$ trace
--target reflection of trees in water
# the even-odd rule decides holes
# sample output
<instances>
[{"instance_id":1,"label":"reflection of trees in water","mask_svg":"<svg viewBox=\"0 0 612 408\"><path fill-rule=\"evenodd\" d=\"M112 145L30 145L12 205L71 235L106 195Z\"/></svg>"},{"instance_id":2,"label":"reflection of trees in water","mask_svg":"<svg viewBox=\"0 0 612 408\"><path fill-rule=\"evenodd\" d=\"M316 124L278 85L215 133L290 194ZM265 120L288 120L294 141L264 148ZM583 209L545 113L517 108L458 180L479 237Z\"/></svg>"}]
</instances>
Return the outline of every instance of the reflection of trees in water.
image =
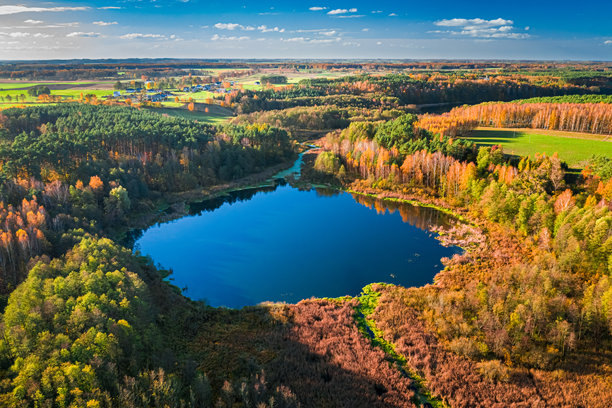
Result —
<instances>
[{"instance_id":1,"label":"reflection of trees in water","mask_svg":"<svg viewBox=\"0 0 612 408\"><path fill-rule=\"evenodd\" d=\"M384 200L358 194L351 194L356 202L371 209L375 209L378 214L384 214L388 212L392 214L398 211L403 221L420 229L428 231L435 226L447 226L451 223L452 217L434 208L417 206L406 203ZM225 204L233 204L239 202L251 200L258 193L268 193L276 191L279 186L288 184L284 179L277 179L274 185L244 189L230 192L224 195L199 202L190 203L188 214L193 217L206 212L213 212ZM131 247L143 236L145 229L130 230L121 244ZM336 189L321 187L315 189L317 197L334 197L343 193ZM310 191L310 189L300 189L300 191Z\"/></svg>"},{"instance_id":2,"label":"reflection of trees in water","mask_svg":"<svg viewBox=\"0 0 612 408\"><path fill-rule=\"evenodd\" d=\"M423 230L429 230L434 226L446 226L450 224L452 217L434 208L428 207L422 207L400 202L379 199L358 194L352 194L353 199L358 203L371 209L375 209L378 214L384 214L388 212L391 214L398 212L404 222Z\"/></svg>"},{"instance_id":3,"label":"reflection of trees in water","mask_svg":"<svg viewBox=\"0 0 612 408\"><path fill-rule=\"evenodd\" d=\"M275 184L271 186L257 187L234 191L232 191L224 195L199 202L195 202L189 203L189 216L195 216L200 215L205 212L212 212L219 208L226 203L231 205L237 202L247 201L253 198L257 193L264 192L266 193L275 191L280 186L286 185L285 180L275 180ZM122 245L133 248L135 244L144 234L146 229L136 229L128 231L125 238L121 241ZM174 212L170 207L166 213L170 215Z\"/></svg>"},{"instance_id":4,"label":"reflection of trees in water","mask_svg":"<svg viewBox=\"0 0 612 408\"><path fill-rule=\"evenodd\" d=\"M341 194L341 191L334 189L327 188L323 187L317 187L319 188L315 188L316 193L318 197L333 197L337 196Z\"/></svg>"},{"instance_id":5,"label":"reflection of trees in water","mask_svg":"<svg viewBox=\"0 0 612 408\"><path fill-rule=\"evenodd\" d=\"M273 192L280 186L286 184L282 182L278 182L274 184L276 185L246 189L229 192L228 194L199 202L189 204L189 215L196 216L194 215L199 215L205 212L210 212L219 208L224 204L233 204L237 202L247 201L253 198L257 193L264 192Z\"/></svg>"}]
</instances>

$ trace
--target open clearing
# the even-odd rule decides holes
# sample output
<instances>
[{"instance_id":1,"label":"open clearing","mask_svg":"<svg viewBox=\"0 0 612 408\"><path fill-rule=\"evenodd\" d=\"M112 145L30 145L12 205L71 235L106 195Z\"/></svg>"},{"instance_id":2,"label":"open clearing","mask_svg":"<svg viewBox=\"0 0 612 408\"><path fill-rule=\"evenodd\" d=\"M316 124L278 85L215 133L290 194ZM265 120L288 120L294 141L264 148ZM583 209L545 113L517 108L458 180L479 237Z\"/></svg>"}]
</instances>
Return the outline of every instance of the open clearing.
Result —
<instances>
[{"instance_id":1,"label":"open clearing","mask_svg":"<svg viewBox=\"0 0 612 408\"><path fill-rule=\"evenodd\" d=\"M280 72L277 70L270 70L251 75L232 79L238 84L242 84L245 89L261 89L261 85L256 85L255 82L260 82L262 76L271 75L279 75L286 76L289 84L295 84L304 79L323 78L327 78L331 79L336 78L343 77L350 74L348 72L340 71L310 71L288 72Z\"/></svg>"},{"instance_id":2,"label":"open clearing","mask_svg":"<svg viewBox=\"0 0 612 408\"><path fill-rule=\"evenodd\" d=\"M560 159L564 161L572 168L581 168L584 161L594 154L612 156L612 143L609 135L599 135L584 133L554 131L535 129L484 128L480 127L474 130L470 136L465 138L483 146L502 145L506 154L533 156L537 153L545 153L550 156L557 151Z\"/></svg>"},{"instance_id":3,"label":"open clearing","mask_svg":"<svg viewBox=\"0 0 612 408\"><path fill-rule=\"evenodd\" d=\"M209 105L196 103L194 112L183 108L149 108L151 111L166 115L194 120L211 124L219 124L227 121L233 117L233 112L226 108L221 107L217 105ZM204 111L208 108L209 112Z\"/></svg>"}]
</instances>

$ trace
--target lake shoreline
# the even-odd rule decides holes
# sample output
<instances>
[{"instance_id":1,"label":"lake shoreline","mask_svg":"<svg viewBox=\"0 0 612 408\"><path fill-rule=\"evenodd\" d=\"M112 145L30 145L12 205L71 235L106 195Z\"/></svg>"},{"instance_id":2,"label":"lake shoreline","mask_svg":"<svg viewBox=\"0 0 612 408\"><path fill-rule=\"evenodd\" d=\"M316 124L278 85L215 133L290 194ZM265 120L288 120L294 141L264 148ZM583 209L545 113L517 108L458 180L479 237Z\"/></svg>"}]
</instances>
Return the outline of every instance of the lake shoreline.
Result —
<instances>
[{"instance_id":1,"label":"lake shoreline","mask_svg":"<svg viewBox=\"0 0 612 408\"><path fill-rule=\"evenodd\" d=\"M351 194L355 194L380 200L403 203L419 207L431 208L457 219L463 227L456 227L444 229L438 227L431 232L437 233L437 237L443 245L457 246L466 251L472 250L476 242L482 241L485 229L481 220L474 218L465 208L453 206L445 200L431 195L422 190L418 193L408 193L382 189L364 185L364 180L356 179L344 182L335 179L336 183L332 183L330 179L323 181L317 181L313 178L314 164L317 154L325 150L322 148L315 148L305 153L303 157L303 179L297 183L298 187L309 187L314 188L323 187ZM307 181L310 176L311 180Z\"/></svg>"},{"instance_id":2,"label":"lake shoreline","mask_svg":"<svg viewBox=\"0 0 612 408\"><path fill-rule=\"evenodd\" d=\"M136 231L145 230L155 225L179 219L189 214L189 205L217 198L237 191L254 188L259 188L273 185L273 178L275 174L291 168L297 159L297 158L269 167L264 170L227 183L217 185L207 188L198 188L181 192L163 194L155 203L155 208L150 211L134 215L130 220L129 225L111 234L113 240L124 243L128 240L130 235Z\"/></svg>"},{"instance_id":3,"label":"lake shoreline","mask_svg":"<svg viewBox=\"0 0 612 408\"><path fill-rule=\"evenodd\" d=\"M174 285L189 288L184 294L193 300L206 299L209 305L237 308L266 301L296 303L303 299L347 295L356 296L366 284L382 281L408 287L417 287L432 283L435 275L444 267L440 261L465 252L462 248L437 238L435 227L452 228L456 222L455 218L430 206L417 206L396 200L379 201L335 189L302 188L290 180L288 184L275 182L270 188L265 183L243 192L236 188L225 197L205 201L199 205L182 205L181 211L171 215L190 214L180 220L157 225L134 237L134 247L166 267L174 267ZM294 266L287 258L299 256L303 251L294 248L309 248L319 248L325 260L312 258ZM368 251L390 255L371 264L364 256ZM395 237L387 242L382 238L372 242L358 238L367 232L366 236ZM297 278L287 278L280 272L292 268ZM274 260L260 256L274 247ZM206 288L204 281L210 275L212 280L214 291ZM292 241L289 231L300 231L297 241ZM305 223L300 215L311 213L310 221ZM242 278L243 270L251 270L252 274ZM320 235L327 228L337 233ZM337 273L333 279L325 273ZM275 282L265 284L260 288L260 282ZM328 270L321 275L317 270ZM200 259L208 259L205 265ZM357 262L357 253L362 259Z\"/></svg>"}]
</instances>

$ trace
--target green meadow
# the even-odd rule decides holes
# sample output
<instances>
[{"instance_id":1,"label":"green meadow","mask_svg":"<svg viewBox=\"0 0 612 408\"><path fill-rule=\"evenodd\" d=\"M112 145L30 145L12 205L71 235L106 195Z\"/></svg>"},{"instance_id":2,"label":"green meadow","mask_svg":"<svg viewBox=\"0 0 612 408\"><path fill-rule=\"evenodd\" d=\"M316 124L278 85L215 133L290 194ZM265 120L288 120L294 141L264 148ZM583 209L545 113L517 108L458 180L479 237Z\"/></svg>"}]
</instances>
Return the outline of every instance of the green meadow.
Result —
<instances>
[{"instance_id":1,"label":"green meadow","mask_svg":"<svg viewBox=\"0 0 612 408\"><path fill-rule=\"evenodd\" d=\"M479 128L478 128L467 138L482 146L502 145L506 154L533 156L537 153L543 153L550 155L557 152L560 159L564 161L572 168L579 168L583 167L582 163L592 155L597 154L612 156L612 142L610 136L581 133L553 131L534 129Z\"/></svg>"},{"instance_id":2,"label":"green meadow","mask_svg":"<svg viewBox=\"0 0 612 408\"><path fill-rule=\"evenodd\" d=\"M204 106L197 106L197 110L192 111L182 108L173 108L169 107L157 108L149 108L151 111L166 115L199 121L211 124L217 124L225 122L231 118L232 114L231 110L214 105L205 105L209 108L209 112L204 111Z\"/></svg>"}]
</instances>

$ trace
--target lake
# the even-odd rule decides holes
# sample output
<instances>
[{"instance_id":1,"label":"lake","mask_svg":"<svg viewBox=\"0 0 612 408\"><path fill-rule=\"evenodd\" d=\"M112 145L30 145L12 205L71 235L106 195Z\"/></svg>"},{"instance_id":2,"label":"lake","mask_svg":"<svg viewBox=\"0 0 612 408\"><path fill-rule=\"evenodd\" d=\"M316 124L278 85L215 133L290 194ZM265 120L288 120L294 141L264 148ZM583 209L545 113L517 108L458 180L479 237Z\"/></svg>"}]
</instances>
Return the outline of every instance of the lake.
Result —
<instances>
[{"instance_id":1,"label":"lake","mask_svg":"<svg viewBox=\"0 0 612 408\"><path fill-rule=\"evenodd\" d=\"M195 300L203 300L209 305L237 308L266 301L282 301L292 303L311 297L336 297L346 295L358 295L364 286L373 282L385 282L408 286L420 286L431 282L434 276L442 267L440 259L461 252L458 247L444 248L426 228L436 225L446 225L450 220L448 215L434 209L378 200L363 196L323 189L302 191L282 182L272 187L238 191L223 197L191 205L193 215L151 227L136 241L135 247L162 266L173 270L171 282L182 289L185 295Z\"/></svg>"}]
</instances>

